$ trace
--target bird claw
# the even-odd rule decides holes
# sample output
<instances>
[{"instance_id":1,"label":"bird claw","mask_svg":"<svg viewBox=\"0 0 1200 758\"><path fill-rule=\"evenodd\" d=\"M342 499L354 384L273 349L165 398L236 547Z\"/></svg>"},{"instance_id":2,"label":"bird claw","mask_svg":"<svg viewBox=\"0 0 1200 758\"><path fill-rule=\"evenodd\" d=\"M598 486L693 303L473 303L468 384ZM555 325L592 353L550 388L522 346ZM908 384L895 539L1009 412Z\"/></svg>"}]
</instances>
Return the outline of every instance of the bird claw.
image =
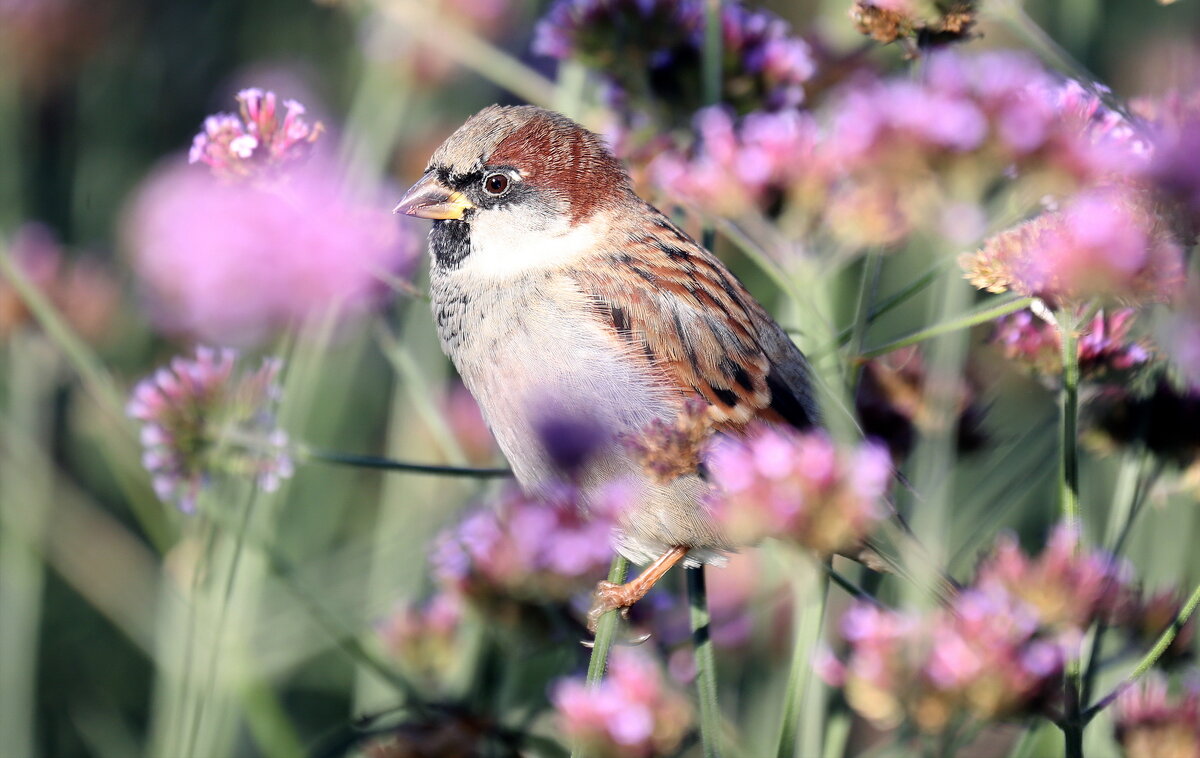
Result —
<instances>
[{"instance_id":1,"label":"bird claw","mask_svg":"<svg viewBox=\"0 0 1200 758\"><path fill-rule=\"evenodd\" d=\"M620 609L622 618L628 619L629 606L636 601L636 597L631 597L629 590L626 586L606 581L602 581L597 584L595 599L592 606L587 615L587 629L594 637L600 620L606 612Z\"/></svg>"}]
</instances>

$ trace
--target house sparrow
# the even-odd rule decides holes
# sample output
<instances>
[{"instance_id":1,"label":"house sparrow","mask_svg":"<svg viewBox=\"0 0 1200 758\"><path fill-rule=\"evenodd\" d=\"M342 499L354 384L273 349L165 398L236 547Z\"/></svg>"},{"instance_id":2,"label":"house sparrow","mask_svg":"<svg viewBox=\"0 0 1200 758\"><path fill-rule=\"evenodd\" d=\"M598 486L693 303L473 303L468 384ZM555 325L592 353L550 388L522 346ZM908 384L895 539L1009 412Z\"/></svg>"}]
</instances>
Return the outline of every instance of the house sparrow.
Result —
<instances>
[{"instance_id":1,"label":"house sparrow","mask_svg":"<svg viewBox=\"0 0 1200 758\"><path fill-rule=\"evenodd\" d=\"M600 583L593 621L605 610L632 605L678 561L690 566L717 561L732 547L708 517L702 501L711 487L697 471L664 482L648 474L623 440L657 420L671 424L694 397L703 401L715 430L734 434L756 420L807 427L820 423L805 358L776 322L716 257L634 193L625 170L597 136L562 115L531 106L488 107L469 119L435 151L423 176L405 195L395 212L435 220L430 234L432 306L441 343L474 397L522 487L536 492L560 480L552 456L536 430L545 417L585 413L610 434L578 479L585 498L596 496L604 483L620 478L632 483L632 502L619 523L618 551L637 565L651 564L640 576L624 585Z\"/></svg>"}]
</instances>

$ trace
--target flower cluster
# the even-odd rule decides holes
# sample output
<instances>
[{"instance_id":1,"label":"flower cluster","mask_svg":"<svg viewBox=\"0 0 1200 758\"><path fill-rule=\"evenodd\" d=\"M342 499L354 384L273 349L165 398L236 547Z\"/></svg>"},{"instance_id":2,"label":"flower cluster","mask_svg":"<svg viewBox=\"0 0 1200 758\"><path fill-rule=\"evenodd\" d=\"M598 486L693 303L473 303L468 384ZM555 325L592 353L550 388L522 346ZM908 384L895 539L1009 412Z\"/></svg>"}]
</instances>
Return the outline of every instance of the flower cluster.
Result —
<instances>
[{"instance_id":1,"label":"flower cluster","mask_svg":"<svg viewBox=\"0 0 1200 758\"><path fill-rule=\"evenodd\" d=\"M405 235L381 203L367 205L348 198L339 168L319 159L300 166L288 164L287 181L232 183L174 164L145 180L128 213L125 233L153 321L163 330L223 344L257 345L277 331L319 314L359 315L379 303L386 291L383 282L388 276L403 276L417 260L417 241ZM280 141L258 142L265 155L277 155ZM249 111L261 119L269 97ZM254 151L247 160L258 161Z\"/></svg>"},{"instance_id":2,"label":"flower cluster","mask_svg":"<svg viewBox=\"0 0 1200 758\"><path fill-rule=\"evenodd\" d=\"M1079 535L1061 525L1053 531L1042 554L1035 559L1025 555L1013 535L1001 535L991 554L978 567L975 586L986 591L1007 593L1031 608L1043 626L1057 631L1070 633L1081 632L1100 616L1110 617L1129 580L1124 571L1109 558L1098 553L1077 550Z\"/></svg>"},{"instance_id":3,"label":"flower cluster","mask_svg":"<svg viewBox=\"0 0 1200 758\"><path fill-rule=\"evenodd\" d=\"M1133 309L1117 309L1110 312L1098 312L1086 326L1078 341L1078 357L1081 373L1086 376L1102 376L1112 372L1125 371L1144 364L1150 359L1150 351L1142 342L1131 340L1129 332L1136 313ZM1059 327L1036 316L1032 311L1023 310L997 320L991 341L1001 348L1006 358L1018 362L1047 377L1058 377L1061 373L1061 335Z\"/></svg>"},{"instance_id":4,"label":"flower cluster","mask_svg":"<svg viewBox=\"0 0 1200 758\"><path fill-rule=\"evenodd\" d=\"M320 123L309 125L303 117L305 107L291 99L283 101L284 112L281 119L275 93L255 88L241 90L236 96L239 106L239 114L219 113L206 118L203 129L194 139L189 154L189 163L205 163L218 177L235 180L274 176L284 167L307 158L324 128Z\"/></svg>"},{"instance_id":5,"label":"flower cluster","mask_svg":"<svg viewBox=\"0 0 1200 758\"><path fill-rule=\"evenodd\" d=\"M461 659L461 649L458 634L464 612L462 596L451 592L443 592L435 595L423 604L404 604L377 625L376 629L385 649L406 671L418 676L428 687L444 680L445 676Z\"/></svg>"},{"instance_id":6,"label":"flower cluster","mask_svg":"<svg viewBox=\"0 0 1200 758\"><path fill-rule=\"evenodd\" d=\"M445 584L468 595L484 599L498 597L537 602L564 601L602 578L613 554L612 530L623 501L617 487L589 503L590 512L583 513L576 490L564 487L541 499L510 490L497 502L475 511L438 538L432 558L434 574Z\"/></svg>"},{"instance_id":7,"label":"flower cluster","mask_svg":"<svg viewBox=\"0 0 1200 758\"><path fill-rule=\"evenodd\" d=\"M689 152L668 151L658 158L651 172L666 193L712 214L735 215L756 209L806 233L821 229L850 246L897 245L917 229L928 229L959 244L969 244L981 237L986 216L982 208L962 200L965 187L974 186L980 196L1000 182L1023 181L1024 196L1041 197L1089 186L1146 161L1146 146L1126 123L1075 83L1061 84L1030 56L999 50L972 56L943 51L928 56L921 79L856 77L834 94L815 116L795 112L751 113L739 122L728 111L702 110L694 119L695 144ZM953 175L956 187L942 186Z\"/></svg>"},{"instance_id":8,"label":"flower cluster","mask_svg":"<svg viewBox=\"0 0 1200 758\"><path fill-rule=\"evenodd\" d=\"M282 364L276 359L267 359L254 371L236 371L236 352L200 347L192 359L180 357L137 384L126 409L129 416L142 422L143 464L152 477L157 496L189 513L194 511L201 491L219 474L253 477L261 488L270 492L294 472L286 434L278 428L273 410L281 392L277 381Z\"/></svg>"},{"instance_id":9,"label":"flower cluster","mask_svg":"<svg viewBox=\"0 0 1200 758\"><path fill-rule=\"evenodd\" d=\"M924 617L879 608L867 603L854 604L841 619L841 633L849 646L849 658L843 663L825 654L817 667L831 684L841 685L852 708L880 727L892 728L907 720L925 733L940 733L962 716L988 720L1029 712L1057 688L1064 661L1064 650L1041 633L1038 617L1030 607L1003 591L971 589L959 593L949 606Z\"/></svg>"},{"instance_id":10,"label":"flower cluster","mask_svg":"<svg viewBox=\"0 0 1200 758\"><path fill-rule=\"evenodd\" d=\"M669 686L654 661L633 649L618 648L613 651L605 678L596 686L589 686L580 678L562 680L554 686L551 697L556 710L559 728L570 743L599 758L617 757L644 758L672 754L690 728L692 711L687 697Z\"/></svg>"},{"instance_id":11,"label":"flower cluster","mask_svg":"<svg viewBox=\"0 0 1200 758\"><path fill-rule=\"evenodd\" d=\"M1141 193L1112 185L1080 192L1061 210L1048 212L989 239L979 252L961 257L960 262L973 285L991 292L1013 291L1044 298L1056 303L1085 301L1097 297L1132 303L1170 300L1179 290L1183 281L1182 250Z\"/></svg>"},{"instance_id":12,"label":"flower cluster","mask_svg":"<svg viewBox=\"0 0 1200 758\"><path fill-rule=\"evenodd\" d=\"M643 429L637 437L627 440L626 445L642 464L645 471L658 482L669 482L681 476L694 473L700 469L705 445L712 433L712 421L707 403L695 398L687 402L673 423L656 420Z\"/></svg>"},{"instance_id":13,"label":"flower cluster","mask_svg":"<svg viewBox=\"0 0 1200 758\"><path fill-rule=\"evenodd\" d=\"M557 0L535 29L534 52L559 59L576 58L605 75L613 100L634 99L644 103L668 103L675 114L690 114L704 102L700 84L706 25L704 0ZM723 50L722 99L740 110L793 108L804 100L803 83L811 77L815 67L808 44L793 35L787 22L767 11L749 9L737 2L723 2L719 8Z\"/></svg>"},{"instance_id":14,"label":"flower cluster","mask_svg":"<svg viewBox=\"0 0 1200 758\"><path fill-rule=\"evenodd\" d=\"M12 238L9 249L12 260L29 281L56 307L76 333L89 340L99 340L108 335L119 308L120 292L114 275L97 260L86 258L67 260L58 239L52 230L38 223L29 222L18 228ZM29 321L31 316L23 298L12 284L0 274L0 342Z\"/></svg>"},{"instance_id":15,"label":"flower cluster","mask_svg":"<svg viewBox=\"0 0 1200 758\"><path fill-rule=\"evenodd\" d=\"M1166 680L1160 674L1152 673L1142 682L1120 694L1114 706L1114 717L1116 736L1128 758L1161 758L1165 756L1193 758L1200 755L1200 692L1190 689L1173 698L1169 694Z\"/></svg>"},{"instance_id":16,"label":"flower cluster","mask_svg":"<svg viewBox=\"0 0 1200 758\"><path fill-rule=\"evenodd\" d=\"M753 431L746 439L719 438L706 460L712 480L718 489L709 503L712 515L733 544L752 544L771 535L791 540L823 556L855 547L887 513L881 502L892 478L892 462L884 447L869 443L850 451L839 449L823 432L801 433L777 427L762 427Z\"/></svg>"}]
</instances>

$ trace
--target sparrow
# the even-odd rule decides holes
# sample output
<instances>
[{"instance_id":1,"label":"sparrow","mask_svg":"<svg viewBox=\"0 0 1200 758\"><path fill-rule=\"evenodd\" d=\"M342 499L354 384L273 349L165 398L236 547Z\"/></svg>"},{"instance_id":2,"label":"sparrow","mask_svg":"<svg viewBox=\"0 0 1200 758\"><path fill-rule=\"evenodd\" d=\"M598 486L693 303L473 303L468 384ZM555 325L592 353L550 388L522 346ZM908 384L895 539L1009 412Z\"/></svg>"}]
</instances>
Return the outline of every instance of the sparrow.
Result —
<instances>
[{"instance_id":1,"label":"sparrow","mask_svg":"<svg viewBox=\"0 0 1200 758\"><path fill-rule=\"evenodd\" d=\"M600 583L591 617L636 603L672 566L718 563L734 548L710 519L703 503L712 490L701 469L665 481L649 474L623 441L655 422L670 423L700 401L718 433L738 435L755 421L805 428L821 424L806 358L783 330L720 260L634 192L626 170L599 137L563 115L532 106L490 106L470 118L435 151L422 178L408 190L394 212L434 221L429 236L432 308L441 345L473 396L522 488L537 493L555 485L562 477L538 429L544 419L582 413L610 433L578 479L585 503L615 479L628 483L631 504L621 515L615 547L633 564L649 566L628 584Z\"/></svg>"}]
</instances>

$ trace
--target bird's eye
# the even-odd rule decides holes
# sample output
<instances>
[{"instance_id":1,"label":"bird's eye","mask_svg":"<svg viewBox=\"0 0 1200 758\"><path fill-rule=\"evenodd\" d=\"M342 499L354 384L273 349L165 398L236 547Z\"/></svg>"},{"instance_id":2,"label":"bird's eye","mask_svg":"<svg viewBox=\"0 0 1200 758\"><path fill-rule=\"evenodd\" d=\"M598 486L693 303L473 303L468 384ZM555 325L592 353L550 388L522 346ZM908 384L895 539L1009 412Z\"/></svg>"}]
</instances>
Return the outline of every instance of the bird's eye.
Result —
<instances>
[{"instance_id":1,"label":"bird's eye","mask_svg":"<svg viewBox=\"0 0 1200 758\"><path fill-rule=\"evenodd\" d=\"M504 174L498 173L494 173L485 177L484 182L484 188L487 193L496 196L502 195L509 187L510 182L508 177Z\"/></svg>"}]
</instances>

